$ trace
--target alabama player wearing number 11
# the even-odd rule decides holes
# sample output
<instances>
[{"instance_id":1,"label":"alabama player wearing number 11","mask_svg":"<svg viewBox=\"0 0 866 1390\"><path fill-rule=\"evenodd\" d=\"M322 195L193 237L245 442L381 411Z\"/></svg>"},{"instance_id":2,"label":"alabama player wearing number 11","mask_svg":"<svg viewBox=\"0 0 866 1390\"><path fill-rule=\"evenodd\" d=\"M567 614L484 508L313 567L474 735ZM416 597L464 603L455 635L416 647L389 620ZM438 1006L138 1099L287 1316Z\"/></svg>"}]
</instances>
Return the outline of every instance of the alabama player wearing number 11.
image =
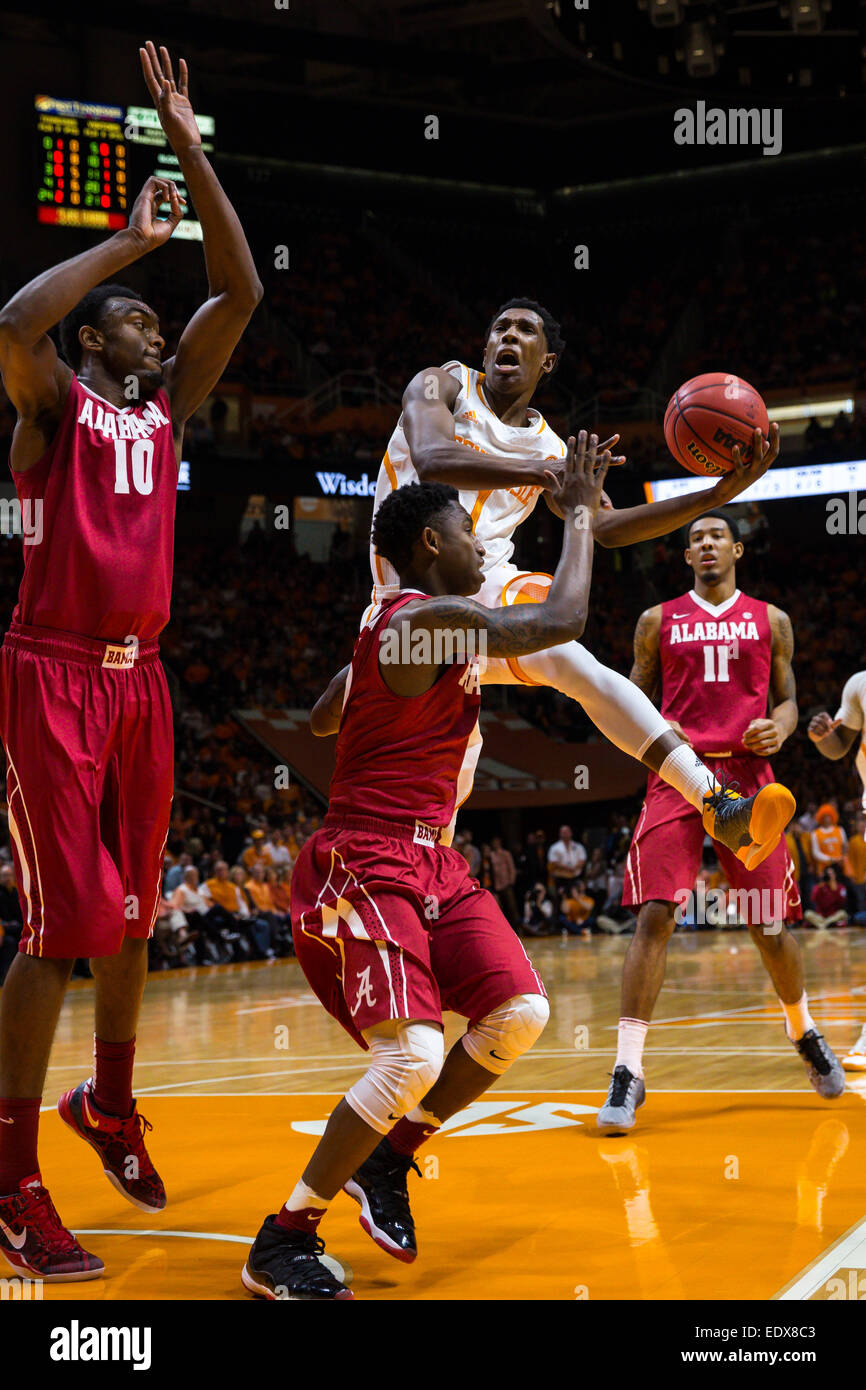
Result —
<instances>
[{"instance_id":1,"label":"alabama player wearing number 11","mask_svg":"<svg viewBox=\"0 0 866 1390\"><path fill-rule=\"evenodd\" d=\"M169 619L177 479L185 423L217 383L262 293L244 232L201 147L182 60L176 84L168 53L149 44L140 52L144 77L201 222L210 294L183 331L175 357L163 362L158 317L135 290L104 281L167 242L184 213L172 181L149 177L132 208L128 227L30 281L0 312L0 371L17 415L10 460L19 500L35 526L15 611L0 654L0 732L6 756L8 817L24 923L19 950L0 995L0 1255L20 1275L51 1282L98 1278L104 1267L63 1225L39 1173L37 1142L41 1100L52 1041L75 958L91 957L94 977L94 1076L59 1098L59 1116L94 1149L110 1183L137 1209L154 1213L166 1206L165 1190L144 1146L147 1124L131 1096L136 1027L148 965L148 941L156 917L173 788L172 712L156 639ZM59 322L64 362L48 332Z\"/></svg>"},{"instance_id":2,"label":"alabama player wearing number 11","mask_svg":"<svg viewBox=\"0 0 866 1390\"><path fill-rule=\"evenodd\" d=\"M737 589L736 565L743 553L736 522L723 509L710 509L687 527L685 560L695 576L692 590L642 613L635 632L632 680L650 698L660 693L662 714L723 783L760 803L774 783L769 758L797 728L796 686L792 669L793 632L786 613ZM676 923L675 911L685 907L700 869L704 830L700 815L652 772L627 859L623 904L639 908L638 924L624 962L617 1056L607 1099L596 1120L601 1133L616 1134L632 1128L645 1096L642 1059L645 1037L664 975L667 945ZM788 1037L805 1064L811 1084L822 1098L836 1098L845 1088L840 1065L809 1014L800 948L784 924L802 917L798 888L784 838L777 837L760 858L716 844L718 860L733 890L738 890L750 931L781 1002ZM788 794L786 824L794 812L794 799Z\"/></svg>"}]
</instances>

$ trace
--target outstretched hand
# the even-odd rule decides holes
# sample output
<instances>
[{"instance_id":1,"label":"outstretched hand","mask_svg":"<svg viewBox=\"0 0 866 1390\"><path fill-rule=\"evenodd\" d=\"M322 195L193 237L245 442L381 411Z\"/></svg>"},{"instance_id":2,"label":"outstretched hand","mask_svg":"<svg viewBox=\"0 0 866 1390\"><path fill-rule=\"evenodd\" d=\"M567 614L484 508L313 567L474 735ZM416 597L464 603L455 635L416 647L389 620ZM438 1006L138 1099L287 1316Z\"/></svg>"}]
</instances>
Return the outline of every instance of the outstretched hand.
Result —
<instances>
[{"instance_id":1,"label":"outstretched hand","mask_svg":"<svg viewBox=\"0 0 866 1390\"><path fill-rule=\"evenodd\" d=\"M780 429L778 423L771 423L769 433L769 439L765 440L759 428L754 430L750 461L744 462L740 445L735 445L732 450L733 468L719 480L709 494L715 503L729 502L762 477L776 460L780 451Z\"/></svg>"},{"instance_id":2,"label":"outstretched hand","mask_svg":"<svg viewBox=\"0 0 866 1390\"><path fill-rule=\"evenodd\" d=\"M140 238L145 251L156 249L166 243L183 217L185 201L172 180L151 175L146 181L133 206L129 220L129 229ZM159 208L168 202L170 211L167 217L159 217Z\"/></svg>"},{"instance_id":3,"label":"outstretched hand","mask_svg":"<svg viewBox=\"0 0 866 1390\"><path fill-rule=\"evenodd\" d=\"M178 154L183 150L201 146L201 137L188 95L188 68L184 59L179 59L179 79L175 82L170 55L166 47L160 45L159 56L154 45L149 39L144 47L139 50L144 78L157 111L162 128L174 152Z\"/></svg>"}]
</instances>

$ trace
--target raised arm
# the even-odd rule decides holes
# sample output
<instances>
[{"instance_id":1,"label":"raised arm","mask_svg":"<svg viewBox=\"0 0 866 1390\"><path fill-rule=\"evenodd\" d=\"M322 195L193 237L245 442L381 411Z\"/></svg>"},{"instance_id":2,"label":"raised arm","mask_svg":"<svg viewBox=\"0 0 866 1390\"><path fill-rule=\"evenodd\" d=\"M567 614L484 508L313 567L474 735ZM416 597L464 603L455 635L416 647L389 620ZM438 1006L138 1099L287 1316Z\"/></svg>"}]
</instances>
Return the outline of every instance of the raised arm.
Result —
<instances>
[{"instance_id":1,"label":"raised arm","mask_svg":"<svg viewBox=\"0 0 866 1390\"><path fill-rule=\"evenodd\" d=\"M418 373L404 391L402 422L414 466L421 481L451 484L459 489L489 489L519 486L551 487L551 479L562 478L562 460L534 461L482 453L456 440L452 410L461 386L454 376L440 368L430 367Z\"/></svg>"},{"instance_id":2,"label":"raised arm","mask_svg":"<svg viewBox=\"0 0 866 1390\"><path fill-rule=\"evenodd\" d=\"M60 358L48 333L91 289L166 242L183 215L176 189L168 180L148 178L132 209L129 226L77 256L51 268L20 289L0 312L0 371L5 389L18 414L10 458L13 470L25 473L35 464L52 441L65 404L73 374L71 368ZM171 213L165 220L157 217L157 208L169 200Z\"/></svg>"},{"instance_id":3,"label":"raised arm","mask_svg":"<svg viewBox=\"0 0 866 1390\"><path fill-rule=\"evenodd\" d=\"M751 720L743 735L743 744L755 755L767 757L773 755L797 728L798 712L796 697L796 683L792 666L794 643L792 626L788 614L770 604L768 612L772 633L770 688L770 709L768 718Z\"/></svg>"},{"instance_id":4,"label":"raised arm","mask_svg":"<svg viewBox=\"0 0 866 1390\"><path fill-rule=\"evenodd\" d=\"M201 146L201 138L188 96L188 69L182 58L176 83L168 50L161 46L158 56L150 40L140 52L143 73L163 129L178 160L202 228L209 296L192 318L181 336L175 357L165 363L165 380L175 424L189 418L219 381L238 342L264 292L239 220Z\"/></svg>"},{"instance_id":5,"label":"raised arm","mask_svg":"<svg viewBox=\"0 0 866 1390\"><path fill-rule=\"evenodd\" d=\"M595 521L595 538L604 547L613 548L658 538L702 516L706 511L729 503L759 479L775 461L779 453L780 437L778 424L771 424L769 441L764 440L759 429L754 432L751 461L744 464L738 444L733 450L734 467L711 488L679 497L622 509L611 508L600 511Z\"/></svg>"},{"instance_id":6,"label":"raised arm","mask_svg":"<svg viewBox=\"0 0 866 1390\"><path fill-rule=\"evenodd\" d=\"M471 632L484 633L483 649L479 642L474 650L489 657L519 657L581 636L587 619L593 553L592 520L600 504L602 485L611 457L606 453L597 460L597 437L592 435L587 452L586 432L580 432L579 441L569 440L562 486L550 479L565 518L562 552L546 601L490 610L467 597L444 596L406 607L394 620L399 623L405 612L413 631L424 630L457 636ZM471 521L467 515L466 522L471 531Z\"/></svg>"}]
</instances>

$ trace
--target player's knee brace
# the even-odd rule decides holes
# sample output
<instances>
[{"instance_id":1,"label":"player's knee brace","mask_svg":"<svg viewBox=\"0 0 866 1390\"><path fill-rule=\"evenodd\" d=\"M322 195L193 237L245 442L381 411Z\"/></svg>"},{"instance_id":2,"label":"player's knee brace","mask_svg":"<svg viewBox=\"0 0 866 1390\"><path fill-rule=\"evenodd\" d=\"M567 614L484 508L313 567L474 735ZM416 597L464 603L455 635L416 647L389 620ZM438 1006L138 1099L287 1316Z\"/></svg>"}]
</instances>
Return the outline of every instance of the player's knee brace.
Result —
<instances>
[{"instance_id":1,"label":"player's knee brace","mask_svg":"<svg viewBox=\"0 0 866 1390\"><path fill-rule=\"evenodd\" d=\"M526 994L511 998L470 1028L461 1041L471 1058L484 1068L498 1075L503 1074L515 1060L531 1048L537 1040L549 1019L549 1006L547 998L542 995Z\"/></svg>"},{"instance_id":2,"label":"player's knee brace","mask_svg":"<svg viewBox=\"0 0 866 1390\"><path fill-rule=\"evenodd\" d=\"M367 1072L347 1093L346 1101L366 1123L381 1134L388 1134L394 1122L420 1102L437 1079L444 1060L444 1042L442 1030L429 1023L400 1021L397 1025L384 1025L367 1029L364 1035L370 1046L372 1062Z\"/></svg>"}]
</instances>

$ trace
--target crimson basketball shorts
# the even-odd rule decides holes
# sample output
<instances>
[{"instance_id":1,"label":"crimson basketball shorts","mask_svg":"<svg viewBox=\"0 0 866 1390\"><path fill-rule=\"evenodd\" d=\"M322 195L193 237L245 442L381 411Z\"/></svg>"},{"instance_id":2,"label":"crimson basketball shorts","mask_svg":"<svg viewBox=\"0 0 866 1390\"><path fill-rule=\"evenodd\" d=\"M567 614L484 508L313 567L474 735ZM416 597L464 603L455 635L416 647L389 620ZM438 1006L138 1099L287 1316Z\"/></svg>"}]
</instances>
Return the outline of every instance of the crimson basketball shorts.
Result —
<instances>
[{"instance_id":1,"label":"crimson basketball shorts","mask_svg":"<svg viewBox=\"0 0 866 1390\"><path fill-rule=\"evenodd\" d=\"M684 891L692 892L701 866L705 834L700 814L675 789L650 772L647 795L636 826L626 864L623 906L637 906L654 899L682 904ZM778 921L793 922L802 918L802 907L794 869L783 835L775 850L752 872L724 846L713 840L713 848L730 889L740 890L737 901L741 917L751 925L770 925ZM699 755L716 777L734 781L741 796L750 796L775 779L768 760L749 756L733 756L720 759Z\"/></svg>"},{"instance_id":2,"label":"crimson basketball shorts","mask_svg":"<svg viewBox=\"0 0 866 1390\"><path fill-rule=\"evenodd\" d=\"M443 1009L457 1012L474 1024L516 994L545 994L544 985L493 896L470 877L466 861L453 848L416 840L434 829L359 817L328 818L301 850L291 881L294 949L308 982L326 1009L363 1048L365 1029L392 1019L441 1020Z\"/></svg>"},{"instance_id":3,"label":"crimson basketball shorts","mask_svg":"<svg viewBox=\"0 0 866 1390\"><path fill-rule=\"evenodd\" d=\"M13 624L0 651L0 734L6 755L9 828L24 924L19 949L27 955L68 959L116 954L126 936L149 938L159 906L162 868L173 790L173 743L171 706L156 640L142 642L130 665L131 648L60 632Z\"/></svg>"}]
</instances>

